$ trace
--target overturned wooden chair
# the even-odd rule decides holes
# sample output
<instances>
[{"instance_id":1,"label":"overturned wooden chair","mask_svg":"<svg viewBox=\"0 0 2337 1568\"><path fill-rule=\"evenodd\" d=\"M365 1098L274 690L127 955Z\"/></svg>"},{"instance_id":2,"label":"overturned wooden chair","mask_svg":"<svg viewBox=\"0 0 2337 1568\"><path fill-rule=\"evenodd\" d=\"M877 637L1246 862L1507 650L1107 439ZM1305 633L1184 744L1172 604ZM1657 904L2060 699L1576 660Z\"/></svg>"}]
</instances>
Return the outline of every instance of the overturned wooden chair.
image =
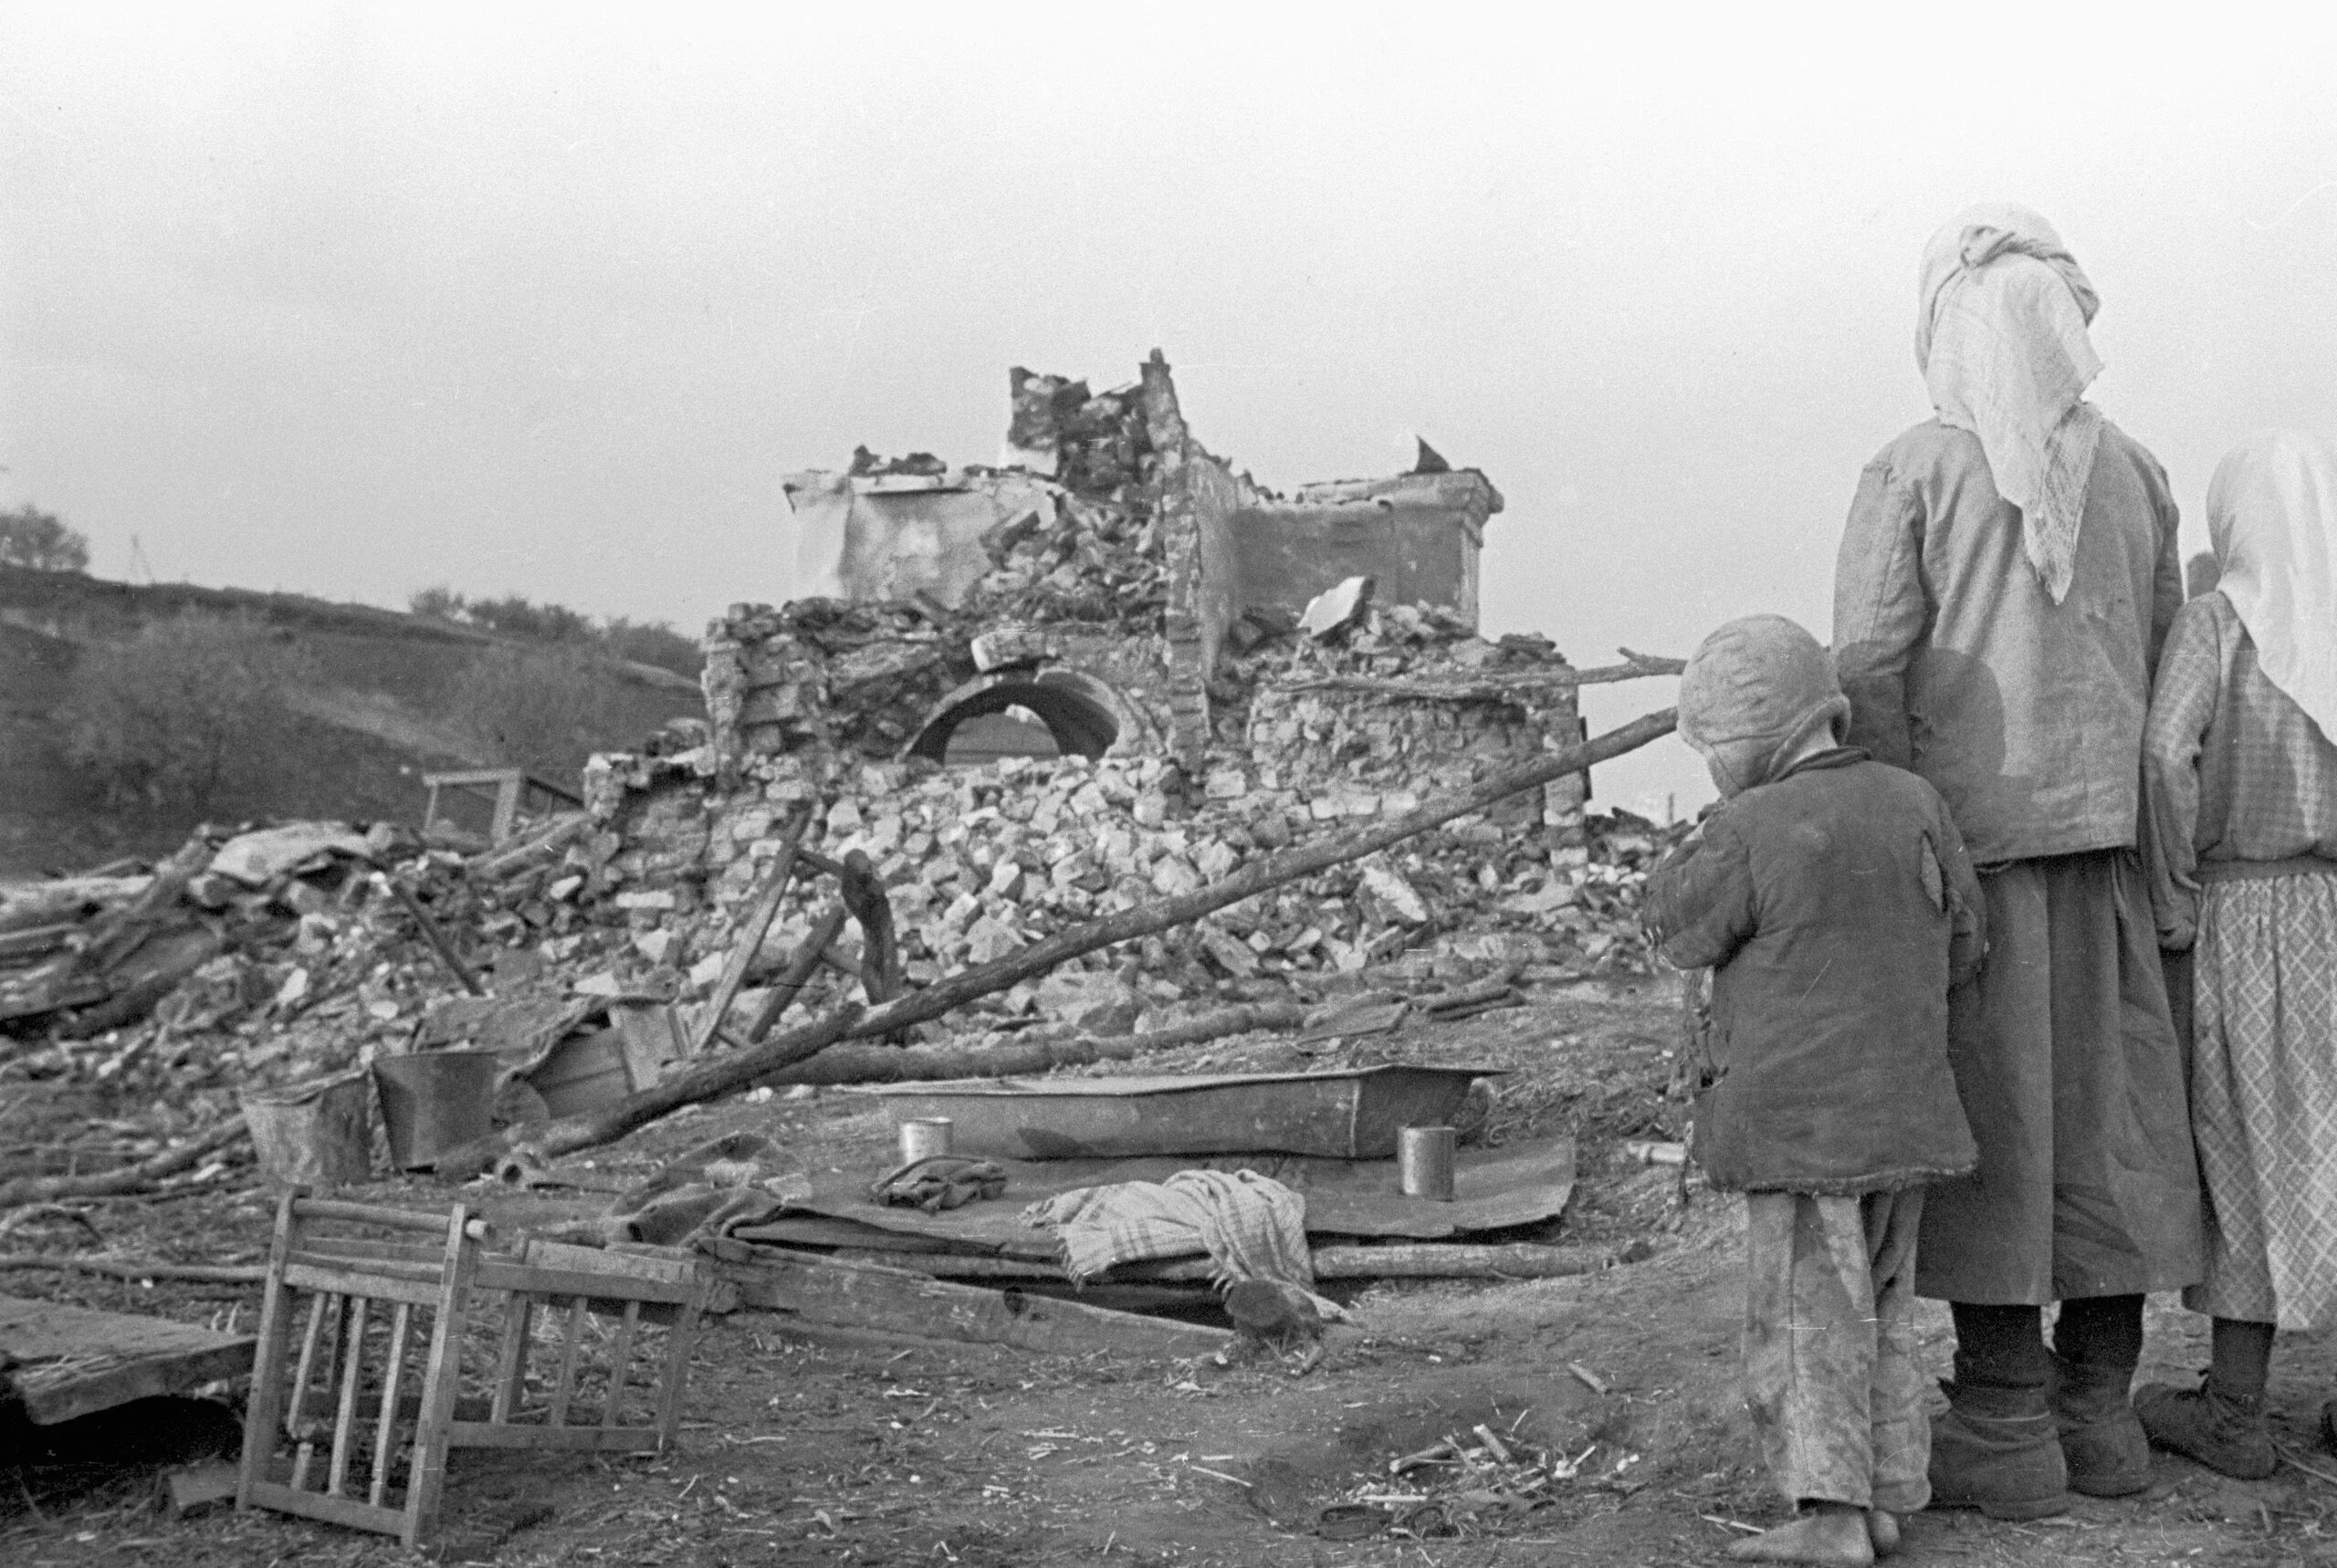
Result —
<instances>
[{"instance_id":1,"label":"overturned wooden chair","mask_svg":"<svg viewBox=\"0 0 2337 1568\"><path fill-rule=\"evenodd\" d=\"M662 1449L672 1441L709 1275L695 1259L531 1242L517 1255L489 1250L487 1228L459 1204L441 1215L290 1196L280 1201L269 1260L237 1495L238 1506L264 1508L397 1536L409 1548L435 1539L448 1451L481 1448L611 1452ZM351 1228L434 1237L428 1245L346 1234ZM661 1326L662 1347L640 1331Z\"/></svg>"}]
</instances>

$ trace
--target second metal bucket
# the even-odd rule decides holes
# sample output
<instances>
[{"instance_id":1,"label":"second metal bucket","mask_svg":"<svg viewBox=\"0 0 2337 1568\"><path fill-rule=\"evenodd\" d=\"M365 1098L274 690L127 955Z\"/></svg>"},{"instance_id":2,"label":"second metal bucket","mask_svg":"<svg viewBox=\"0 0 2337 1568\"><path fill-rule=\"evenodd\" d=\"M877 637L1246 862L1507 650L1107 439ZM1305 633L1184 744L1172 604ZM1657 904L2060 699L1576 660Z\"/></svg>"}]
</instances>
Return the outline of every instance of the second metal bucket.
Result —
<instances>
[{"instance_id":1,"label":"second metal bucket","mask_svg":"<svg viewBox=\"0 0 2337 1568\"><path fill-rule=\"evenodd\" d=\"M362 1070L285 1088L248 1090L239 1098L262 1169L272 1181L290 1186L321 1188L363 1183L371 1179L372 1091Z\"/></svg>"},{"instance_id":2,"label":"second metal bucket","mask_svg":"<svg viewBox=\"0 0 2337 1568\"><path fill-rule=\"evenodd\" d=\"M445 1152L486 1135L492 1130L492 1106L501 1061L494 1052L479 1051L439 1051L379 1058L372 1064L393 1166L403 1171L431 1166Z\"/></svg>"},{"instance_id":3,"label":"second metal bucket","mask_svg":"<svg viewBox=\"0 0 2337 1568\"><path fill-rule=\"evenodd\" d=\"M1456 1130L1450 1126L1401 1127L1399 1134L1399 1189L1404 1196L1448 1202L1455 1200L1454 1165L1457 1143Z\"/></svg>"}]
</instances>

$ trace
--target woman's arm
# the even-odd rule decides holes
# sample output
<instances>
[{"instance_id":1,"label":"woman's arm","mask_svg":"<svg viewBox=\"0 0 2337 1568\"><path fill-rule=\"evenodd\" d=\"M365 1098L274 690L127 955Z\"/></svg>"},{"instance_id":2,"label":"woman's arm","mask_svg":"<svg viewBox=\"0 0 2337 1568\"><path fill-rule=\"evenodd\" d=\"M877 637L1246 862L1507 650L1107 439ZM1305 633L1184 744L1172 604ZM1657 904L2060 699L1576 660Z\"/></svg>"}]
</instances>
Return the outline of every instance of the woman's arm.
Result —
<instances>
[{"instance_id":1,"label":"woman's arm","mask_svg":"<svg viewBox=\"0 0 2337 1568\"><path fill-rule=\"evenodd\" d=\"M2216 711L2221 685L2222 651L2211 595L2186 604L2175 619L2161 656L2143 737L2143 816L2142 845L2161 946L2172 949L2189 948L2196 935L2198 900L2196 841L2200 795L2198 763Z\"/></svg>"},{"instance_id":2,"label":"woman's arm","mask_svg":"<svg viewBox=\"0 0 2337 1568\"><path fill-rule=\"evenodd\" d=\"M1895 476L1885 458L1877 458L1862 473L1838 553L1834 596L1833 644L1840 683L1852 706L1847 742L1895 767L1913 767L1906 696L1907 668L1926 631L1931 610L1921 575L1922 520L1920 505L1912 489Z\"/></svg>"}]
</instances>

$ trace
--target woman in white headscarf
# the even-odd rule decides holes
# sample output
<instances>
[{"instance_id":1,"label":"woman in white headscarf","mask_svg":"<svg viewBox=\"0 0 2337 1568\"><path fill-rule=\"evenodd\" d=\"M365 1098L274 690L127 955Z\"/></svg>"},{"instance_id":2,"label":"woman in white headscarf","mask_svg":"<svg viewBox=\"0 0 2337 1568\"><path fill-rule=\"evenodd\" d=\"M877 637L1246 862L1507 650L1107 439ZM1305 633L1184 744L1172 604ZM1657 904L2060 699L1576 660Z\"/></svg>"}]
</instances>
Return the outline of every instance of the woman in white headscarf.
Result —
<instances>
[{"instance_id":1,"label":"woman in white headscarf","mask_svg":"<svg viewBox=\"0 0 2337 1568\"><path fill-rule=\"evenodd\" d=\"M1930 780L1948 802L1984 887L1991 951L1980 977L1951 997L1951 1061L1981 1155L1976 1174L1931 1188L1918 1247L1917 1291L1951 1303L1958 1337L1950 1411L1934 1425L1931 1477L1935 1501L2031 1518L2067 1507L2065 1487L2103 1497L2140 1492L2149 1480L2149 1448L2127 1395L2141 1350L2143 1293L2190 1285L2201 1270L2197 1187L2178 1046L2165 996L2138 847L2142 737L2154 662L2183 597L2174 505L2162 466L2082 396L2101 367L2088 337L2096 291L2049 224L2028 208L1995 204L1965 212L1932 238L1920 269L1917 357L1936 415L1891 442L1863 472L1837 560L1834 634L1842 685L1853 706L1848 741ZM2040 1308L2060 1302L2049 1352Z\"/></svg>"},{"instance_id":2,"label":"woman in white headscarf","mask_svg":"<svg viewBox=\"0 0 2337 1568\"><path fill-rule=\"evenodd\" d=\"M2259 1479L2278 1468L2263 1406L2274 1327L2310 1330L2337 1323L2337 446L2310 436L2274 432L2247 439L2222 460L2208 492L2209 533L2221 574L2217 588L2185 606L2164 647L2146 732L2145 760L2154 839L2154 900L2164 946L2193 953L2192 1117L2206 1197L2206 1278L2185 1292L2185 1305L2214 1317L2210 1369L2198 1389L2146 1388L2136 1404L2153 1440L2232 1476Z\"/></svg>"}]
</instances>

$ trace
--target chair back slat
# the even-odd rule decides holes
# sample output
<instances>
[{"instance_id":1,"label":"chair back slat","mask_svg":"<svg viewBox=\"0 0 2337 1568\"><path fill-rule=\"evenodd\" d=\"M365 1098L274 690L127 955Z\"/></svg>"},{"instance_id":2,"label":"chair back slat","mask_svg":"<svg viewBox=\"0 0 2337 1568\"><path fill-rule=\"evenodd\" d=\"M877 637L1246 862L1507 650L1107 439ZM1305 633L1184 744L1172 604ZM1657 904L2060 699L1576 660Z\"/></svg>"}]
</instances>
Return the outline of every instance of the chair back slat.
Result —
<instances>
[{"instance_id":1,"label":"chair back slat","mask_svg":"<svg viewBox=\"0 0 2337 1568\"><path fill-rule=\"evenodd\" d=\"M401 1301L394 1306L380 1399L380 1413L374 1436L372 1473L368 1494L369 1504L378 1508L384 1505L393 1455L396 1451L395 1432L401 1411L401 1385L414 1310L414 1304Z\"/></svg>"},{"instance_id":2,"label":"chair back slat","mask_svg":"<svg viewBox=\"0 0 2337 1568\"><path fill-rule=\"evenodd\" d=\"M615 1343L612 1349L601 1426L604 1431L613 1431L620 1426L624 1394L629 1373L634 1339L640 1322L642 1303L639 1300L628 1300L625 1304Z\"/></svg>"},{"instance_id":3,"label":"chair back slat","mask_svg":"<svg viewBox=\"0 0 2337 1568\"><path fill-rule=\"evenodd\" d=\"M364 1296L344 1297L341 1389L332 1435L325 1492L337 1497L344 1490L353 1453L359 1387L363 1370L363 1341L371 1301Z\"/></svg>"}]
</instances>

